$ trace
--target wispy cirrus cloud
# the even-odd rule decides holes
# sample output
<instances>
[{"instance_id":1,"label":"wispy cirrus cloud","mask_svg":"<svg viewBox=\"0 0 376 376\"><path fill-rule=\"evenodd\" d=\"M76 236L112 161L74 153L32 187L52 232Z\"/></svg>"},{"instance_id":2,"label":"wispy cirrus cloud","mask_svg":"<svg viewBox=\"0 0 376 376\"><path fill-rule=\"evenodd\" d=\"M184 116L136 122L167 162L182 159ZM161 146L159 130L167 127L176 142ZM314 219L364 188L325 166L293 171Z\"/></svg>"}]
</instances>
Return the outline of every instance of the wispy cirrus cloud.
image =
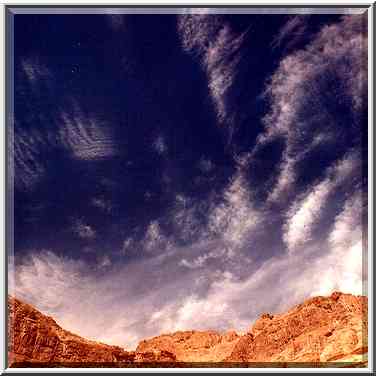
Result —
<instances>
[{"instance_id":1,"label":"wispy cirrus cloud","mask_svg":"<svg viewBox=\"0 0 376 376\"><path fill-rule=\"evenodd\" d=\"M228 99L229 91L233 84L237 73L237 69L241 56L240 50L245 38L245 34L237 34L231 30L231 26L225 22L221 16L204 12L199 14L185 14L178 17L178 30L181 37L183 49L187 52L198 58L201 65L207 76L208 82L208 88L217 116L218 123L228 134L229 143L230 142L236 125L233 119L233 114L229 106Z\"/></svg>"},{"instance_id":2,"label":"wispy cirrus cloud","mask_svg":"<svg viewBox=\"0 0 376 376\"><path fill-rule=\"evenodd\" d=\"M262 214L257 211L253 205L248 184L243 173L243 167L239 165L238 173L234 175L228 186L224 191L223 200L217 205L215 205L209 216L209 228L215 235L223 238L225 244L232 248L236 248L240 245L244 244L245 236L249 235L251 231L259 225L262 219Z\"/></svg>"},{"instance_id":3,"label":"wispy cirrus cloud","mask_svg":"<svg viewBox=\"0 0 376 376\"><path fill-rule=\"evenodd\" d=\"M108 214L112 212L113 208L113 205L110 199L108 199L101 197L93 197L91 200L91 205L95 207Z\"/></svg>"},{"instance_id":4,"label":"wispy cirrus cloud","mask_svg":"<svg viewBox=\"0 0 376 376\"><path fill-rule=\"evenodd\" d=\"M329 242L330 252L324 260L330 267L327 271L324 279L327 284L323 284L318 292L325 292L335 289L339 289L350 292L356 292L359 294L365 294L364 286L365 286L366 277L363 272L363 267L366 255L365 240L366 233L363 226L365 210L364 200L360 192L346 201L342 211L336 216L333 227L328 240ZM334 274L330 273L334 270Z\"/></svg>"},{"instance_id":5,"label":"wispy cirrus cloud","mask_svg":"<svg viewBox=\"0 0 376 376\"><path fill-rule=\"evenodd\" d=\"M82 160L93 160L112 157L116 155L118 152L113 134L113 129L104 122L96 118L85 115L81 110L78 105L74 105L72 112L62 112L61 117L61 122L59 125L59 138L63 146L71 153L73 157Z\"/></svg>"},{"instance_id":6,"label":"wispy cirrus cloud","mask_svg":"<svg viewBox=\"0 0 376 376\"><path fill-rule=\"evenodd\" d=\"M278 253L260 263L254 256L240 251L249 248L250 235L261 226L267 225L266 217L272 213L257 213L256 222L254 209L248 204L250 192L246 188L242 175L245 165L239 165L238 174L224 191L221 200L213 200L209 217L219 225L213 233L212 222L201 228L198 235L185 245L179 245L175 237L166 234L157 221L150 222L143 239L127 238L124 242L124 252L142 252L143 247L149 256L136 259L129 263L114 263L108 255L104 254L99 258L97 266L93 269L84 263L46 251L34 251L31 257L16 266L14 291L20 297L31 302L48 314L52 314L63 327L89 338L134 349L140 339L176 330L207 329L226 330L231 327L244 332L262 311L279 312L310 296L329 293L336 289L361 295L364 278L362 264L364 235L362 231L363 202L360 194L345 200L326 237L313 240L308 247L302 248L300 252ZM176 208L171 212L172 218L186 218L178 223L182 231L198 225L196 214L189 200L179 195ZM353 173L356 166L348 157L330 175L335 183L342 183ZM238 273L237 267L239 263L246 269L247 273ZM93 317L90 323L85 318L85 311ZM46 286L44 294L40 294L40 286ZM271 299L263 299L266 290Z\"/></svg>"},{"instance_id":7,"label":"wispy cirrus cloud","mask_svg":"<svg viewBox=\"0 0 376 376\"><path fill-rule=\"evenodd\" d=\"M74 221L72 228L73 232L77 234L80 238L88 240L94 239L96 236L96 232L93 228L93 227L86 223L81 219L78 219Z\"/></svg>"},{"instance_id":8,"label":"wispy cirrus cloud","mask_svg":"<svg viewBox=\"0 0 376 376\"><path fill-rule=\"evenodd\" d=\"M48 68L41 60L38 56L32 56L31 57L25 58L21 61L21 68L26 77L28 82L33 90L35 91L44 86L49 87L54 78L52 72Z\"/></svg>"},{"instance_id":9,"label":"wispy cirrus cloud","mask_svg":"<svg viewBox=\"0 0 376 376\"><path fill-rule=\"evenodd\" d=\"M286 140L280 163L279 179L269 193L269 200L273 202L290 197L300 173L299 166L308 161L325 145L327 156L322 158L329 166L332 156L327 152L333 150L346 150L345 139L337 136L346 133L354 138L358 137L364 108L367 80L366 38L364 16L354 16L346 16L338 23L324 27L308 46L283 58L278 68L269 81L265 92L270 104L270 110L264 119L266 132L259 136L258 143L253 153L257 154L258 149L264 144L282 137Z\"/></svg>"},{"instance_id":10,"label":"wispy cirrus cloud","mask_svg":"<svg viewBox=\"0 0 376 376\"><path fill-rule=\"evenodd\" d=\"M23 191L30 191L38 184L43 177L46 171L46 167L42 157L41 152L45 147L47 141L37 132L24 132L15 125L15 129L13 132L14 136L12 145L10 145L10 157L13 161L12 165L13 169L15 186Z\"/></svg>"},{"instance_id":11,"label":"wispy cirrus cloud","mask_svg":"<svg viewBox=\"0 0 376 376\"><path fill-rule=\"evenodd\" d=\"M157 254L151 259L138 260L130 264L112 265L104 257L99 269L91 269L85 264L44 251L36 253L15 268L15 286L10 286L11 290L26 301L30 301L43 311L54 316L63 327L87 337L128 348L135 347L140 339L171 331L189 329L209 329L226 330L231 327L244 332L262 311L278 312L300 302L307 297L319 294L328 294L337 289L347 293L362 294L363 280L362 268L363 240L362 227L363 203L359 195L346 201L341 211L336 217L334 224L326 238L299 253L275 256L258 266L248 265L249 273L243 279L231 270L231 264L225 262L225 269L208 269L205 264L213 266L212 259L223 255L210 253L191 261L181 258L178 267L185 267L186 273L176 271L176 254L164 257L162 262ZM104 266L110 271L104 275L101 271ZM88 324L85 312L93 318ZM265 290L270 295L270 299L265 299ZM40 294L40 286L44 286L44 293ZM141 269L143 282L139 285ZM140 287L144 293L139 294Z\"/></svg>"},{"instance_id":12,"label":"wispy cirrus cloud","mask_svg":"<svg viewBox=\"0 0 376 376\"><path fill-rule=\"evenodd\" d=\"M291 253L311 240L312 231L312 227L320 221L322 215L325 214L327 203L331 195L337 190L345 185L353 184L354 178L359 178L359 172L361 168L361 159L358 152L352 152L347 155L341 160L329 168L326 177L320 182L309 187L308 192L304 193L303 198L296 200L287 212L287 221L284 226L284 239Z\"/></svg>"},{"instance_id":13,"label":"wispy cirrus cloud","mask_svg":"<svg viewBox=\"0 0 376 376\"><path fill-rule=\"evenodd\" d=\"M121 154L115 139L113 129L107 122L100 119L97 115L85 113L79 103L73 102L72 106L66 106L63 111L55 114L53 108L48 116L34 114L26 124L17 120L13 122L11 131L12 133L10 149L10 156L13 162L14 174L14 180L16 188L25 191L31 192L53 168L50 156L58 154L63 157L68 157L85 162L96 161L111 158ZM42 75L40 66L35 66L28 62L27 67L32 84L36 85L47 78Z\"/></svg>"},{"instance_id":14,"label":"wispy cirrus cloud","mask_svg":"<svg viewBox=\"0 0 376 376\"><path fill-rule=\"evenodd\" d=\"M274 48L280 48L284 46L286 50L293 48L301 39L301 38L306 36L306 32L310 15L305 13L305 15L301 14L302 15L294 15L289 17L287 21L280 30L273 40L271 46Z\"/></svg>"}]
</instances>

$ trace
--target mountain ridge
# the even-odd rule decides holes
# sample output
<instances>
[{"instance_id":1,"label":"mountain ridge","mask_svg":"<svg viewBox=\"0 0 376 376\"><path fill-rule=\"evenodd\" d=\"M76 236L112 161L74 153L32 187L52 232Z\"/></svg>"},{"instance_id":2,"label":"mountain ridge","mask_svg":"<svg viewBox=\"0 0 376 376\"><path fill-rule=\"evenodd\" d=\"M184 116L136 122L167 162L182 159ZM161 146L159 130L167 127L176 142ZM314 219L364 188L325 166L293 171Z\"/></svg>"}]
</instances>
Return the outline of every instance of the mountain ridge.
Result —
<instances>
[{"instance_id":1,"label":"mountain ridge","mask_svg":"<svg viewBox=\"0 0 376 376\"><path fill-rule=\"evenodd\" d=\"M53 318L42 313L31 305L23 302L16 297L8 296L8 363L10 367L52 366L57 367L75 365L79 367L94 366L125 367L162 366L225 366L254 366L262 363L264 367L273 363L287 365L313 363L313 366L337 365L363 367L367 365L368 340L367 334L368 326L367 314L368 306L367 297L335 292L327 297L313 297L293 307L284 313L277 314L263 313L243 335L231 330L222 334L213 330L203 331L190 330L164 334L140 341L135 351L128 351L120 347L85 339L60 327Z\"/></svg>"}]
</instances>

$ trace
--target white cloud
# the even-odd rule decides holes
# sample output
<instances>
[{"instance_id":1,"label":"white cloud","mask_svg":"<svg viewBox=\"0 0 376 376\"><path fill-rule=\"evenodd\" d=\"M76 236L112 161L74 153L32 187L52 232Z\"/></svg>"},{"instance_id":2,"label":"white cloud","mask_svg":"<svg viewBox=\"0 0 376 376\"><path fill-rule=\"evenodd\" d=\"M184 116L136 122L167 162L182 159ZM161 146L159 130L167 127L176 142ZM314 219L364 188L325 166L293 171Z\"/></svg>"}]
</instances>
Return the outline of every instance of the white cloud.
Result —
<instances>
[{"instance_id":1,"label":"white cloud","mask_svg":"<svg viewBox=\"0 0 376 376\"><path fill-rule=\"evenodd\" d=\"M281 61L279 67L272 76L266 88L266 96L270 102L271 109L264 119L266 132L259 137L256 149L265 143L277 137L282 137L286 139L286 146L283 152L278 181L271 191L269 197L271 203L285 200L288 193L292 194L296 181L296 165L320 144L337 142L338 138L333 137L333 132L341 132L343 127L357 127L357 114L361 113L366 94L367 80L367 40L364 28L364 17L358 15L345 16L339 23L324 27L306 47L287 56ZM344 124L336 119L339 115L330 112L330 108L324 101L335 101L339 102L346 97L350 98L352 106L348 110L354 114L354 124ZM338 78L338 94L328 98L326 95L325 82Z\"/></svg>"},{"instance_id":2,"label":"white cloud","mask_svg":"<svg viewBox=\"0 0 376 376\"><path fill-rule=\"evenodd\" d=\"M180 15L178 19L178 29L181 37L183 48L186 52L199 56L200 62L207 76L209 92L216 112L218 121L221 126L225 126L229 133L229 139L231 140L235 125L232 119L232 115L228 108L228 91L233 84L236 73L237 66L240 59L240 48L244 40L245 34L238 35L232 31L230 26L218 15L208 14L206 12L198 14L188 14Z\"/></svg>"},{"instance_id":3,"label":"white cloud","mask_svg":"<svg viewBox=\"0 0 376 376\"><path fill-rule=\"evenodd\" d=\"M107 125L88 117L84 116L76 104L74 112L63 112L61 122L57 124L57 131L51 126L49 130L46 127L40 128L29 127L26 132L16 122L14 125L14 130L12 134L12 141L10 147L10 157L12 160L10 167L13 171L14 175L14 180L16 187L25 191L32 191L48 172L49 164L49 159L45 157L51 152L63 147L76 159L88 161L111 157L115 156L118 152L112 133ZM105 203L100 203L98 199L92 203L98 206ZM106 210L109 210L108 204Z\"/></svg>"},{"instance_id":4,"label":"white cloud","mask_svg":"<svg viewBox=\"0 0 376 376\"><path fill-rule=\"evenodd\" d=\"M147 326L146 323L154 312L161 309L166 301L172 301L171 297L177 298L184 285L178 279L169 286L160 284L158 275L153 277L155 271L149 260L130 265L111 265L103 258L108 273L103 273L102 268L90 268L82 262L65 257L61 257L47 251L33 252L29 259L24 259L22 263L16 266L14 274L15 280L12 291L18 297L32 304L45 313L53 316L62 327L86 338L102 341L109 344L119 345L128 349L135 347L140 339L159 333L160 326ZM136 293L139 288L145 288L144 293ZM164 294L171 295L165 300Z\"/></svg>"},{"instance_id":5,"label":"white cloud","mask_svg":"<svg viewBox=\"0 0 376 376\"><path fill-rule=\"evenodd\" d=\"M204 62L209 78L209 90L216 106L218 118L221 123L225 121L227 116L226 99L226 93L233 83L234 77L234 72L239 61L240 57L239 55L232 58L228 58L239 49L243 39L242 37L235 37L229 27L227 25L219 31L217 38L211 47L209 47L204 58ZM225 56L225 62L223 60Z\"/></svg>"},{"instance_id":6,"label":"white cloud","mask_svg":"<svg viewBox=\"0 0 376 376\"><path fill-rule=\"evenodd\" d=\"M26 58L21 61L21 65L22 69L26 76L33 90L36 90L42 84L48 86L50 81L53 79L53 76L49 69L42 63L38 57L34 56L32 57Z\"/></svg>"},{"instance_id":7,"label":"white cloud","mask_svg":"<svg viewBox=\"0 0 376 376\"><path fill-rule=\"evenodd\" d=\"M113 264L110 258L103 255L93 270L81 262L59 257L49 252L35 252L31 260L25 260L17 269L16 294L54 316L62 326L85 337L127 347L134 347L140 339L158 334L168 329L198 327L224 328L229 322L223 319L223 312L231 312L230 326L234 328L237 319L236 308L217 306L217 302L201 302L201 297L215 280L229 279L232 273L220 270L226 264L228 268L242 256L236 252L242 245L246 236L258 222L258 217L250 202L250 195L240 166L238 173L229 184L217 206L213 202L210 227L200 227L196 215L199 208L183 195L176 195L176 205L170 214L174 224L183 232L198 229L197 237L193 238L186 246L178 246L175 237L166 236L158 221L152 221L147 228L143 239L137 241L129 236L124 242L122 253L127 253L136 248L144 249L149 257L124 264ZM91 240L94 230L81 219L75 223L75 229L79 235ZM84 318L90 311L90 324ZM158 312L162 312L164 316L157 320ZM102 269L106 267L106 273L99 275ZM45 292L41 293L40 286L44 286ZM214 267L214 262L218 264L218 269ZM136 292L140 288L144 292ZM205 313L200 316L198 312Z\"/></svg>"},{"instance_id":8,"label":"white cloud","mask_svg":"<svg viewBox=\"0 0 376 376\"><path fill-rule=\"evenodd\" d=\"M112 262L109 256L108 255L104 255L98 258L97 268L102 269L108 267L112 265Z\"/></svg>"},{"instance_id":9,"label":"white cloud","mask_svg":"<svg viewBox=\"0 0 376 376\"><path fill-rule=\"evenodd\" d=\"M148 226L144 237L142 241L143 246L146 252L153 253L162 253L165 251L167 251L170 246L170 240L166 237L161 229L160 224L156 221L152 221Z\"/></svg>"},{"instance_id":10,"label":"white cloud","mask_svg":"<svg viewBox=\"0 0 376 376\"><path fill-rule=\"evenodd\" d=\"M124 327L132 321L123 317L127 310L126 306L121 306L122 310L112 304L112 299L121 296L122 285L112 285L120 282L109 275L103 279L83 263L76 260L57 256L51 252L43 251L31 255L30 259L16 268L14 293L22 299L33 304L45 313L53 316L62 327L90 339L101 341L106 343L127 346L132 338L131 333L124 333Z\"/></svg>"},{"instance_id":11,"label":"white cloud","mask_svg":"<svg viewBox=\"0 0 376 376\"><path fill-rule=\"evenodd\" d=\"M185 301L177 303L170 315L166 315L165 330L175 330L179 327L188 327L189 322L191 327L199 328L212 326L223 330L232 326L242 331L246 330L255 319L263 312L281 312L311 296L322 295L327 295L336 290L359 295L363 294L362 257L361 200L358 196L347 201L342 211L337 217L332 231L328 239L299 254L292 254L274 257L268 260L246 278L241 280L236 280L231 273L223 274L218 278L212 280L211 286L207 294L200 298L191 296ZM210 307L217 307L211 314L204 314ZM329 249L322 255L321 249ZM268 299L265 299L265 290L268 294ZM167 320L174 314L172 321ZM184 315L175 314L183 311ZM159 315L163 320L164 314Z\"/></svg>"},{"instance_id":12,"label":"white cloud","mask_svg":"<svg viewBox=\"0 0 376 376\"><path fill-rule=\"evenodd\" d=\"M108 273L102 274L75 260L59 257L49 252L34 253L32 257L15 268L15 291L17 295L49 314L53 315L62 326L85 337L126 347L134 347L140 339L176 330L205 329L227 330L231 327L244 332L262 312L281 312L313 295L328 294L335 290L362 295L362 248L363 240L361 216L363 203L360 194L347 200L341 212L337 216L328 237L305 248L300 252L273 256L261 264L257 262L247 265L248 273L241 278L234 270L226 257L226 253L217 250L188 259L182 255L189 249L182 248L154 255L149 259L136 260L126 264L112 265L105 261ZM156 245L160 236L158 225L152 225L148 236ZM213 261L224 258L223 270L213 269ZM236 261L243 263L244 259L240 257ZM182 263L186 270L181 273ZM269 295L265 300L265 291Z\"/></svg>"},{"instance_id":13,"label":"white cloud","mask_svg":"<svg viewBox=\"0 0 376 376\"><path fill-rule=\"evenodd\" d=\"M125 255L129 252L132 251L134 245L134 241L130 236L123 241L123 244L120 253L124 255Z\"/></svg>"},{"instance_id":14,"label":"white cloud","mask_svg":"<svg viewBox=\"0 0 376 376\"><path fill-rule=\"evenodd\" d=\"M81 238L84 239L89 239L87 240L94 239L96 236L96 232L91 226L87 224L81 219L78 219L74 222L72 230Z\"/></svg>"},{"instance_id":15,"label":"white cloud","mask_svg":"<svg viewBox=\"0 0 376 376\"><path fill-rule=\"evenodd\" d=\"M103 211L104 212L109 213L112 211L113 207L111 200L107 200L103 198L99 197L95 197L91 200L91 204L95 207Z\"/></svg>"},{"instance_id":16,"label":"white cloud","mask_svg":"<svg viewBox=\"0 0 376 376\"><path fill-rule=\"evenodd\" d=\"M277 182L268 196L268 202L273 202L271 203L282 201L291 187L294 183L295 179L295 167L294 169L295 162L294 158L291 157L284 153L279 174L278 180Z\"/></svg>"},{"instance_id":17,"label":"white cloud","mask_svg":"<svg viewBox=\"0 0 376 376\"><path fill-rule=\"evenodd\" d=\"M253 206L249 188L241 167L234 176L226 189L224 193L223 201L219 205L215 205L209 215L209 230L217 236L222 237L225 245L231 248L236 248L243 244L245 236L249 235L250 231L254 230L261 220L262 216Z\"/></svg>"},{"instance_id":18,"label":"white cloud","mask_svg":"<svg viewBox=\"0 0 376 376\"><path fill-rule=\"evenodd\" d=\"M210 159L202 158L201 158L198 165L199 169L204 173L209 173L214 168L214 164Z\"/></svg>"},{"instance_id":19,"label":"white cloud","mask_svg":"<svg viewBox=\"0 0 376 376\"><path fill-rule=\"evenodd\" d=\"M287 215L289 219L285 227L284 239L290 251L294 251L299 246L310 240L311 226L317 221L323 206L325 206L327 198L331 191L331 187L330 180L324 180L312 189L306 198L301 202L297 208L293 207Z\"/></svg>"},{"instance_id":20,"label":"white cloud","mask_svg":"<svg viewBox=\"0 0 376 376\"><path fill-rule=\"evenodd\" d=\"M328 240L330 252L323 258L317 261L317 272L318 274L320 265L327 265L327 268L320 273L323 277L325 282L316 290L312 293L327 293L331 290L338 289L344 292L362 295L364 293L363 289L364 279L362 273L362 268L365 250L363 247L364 236L362 230L362 216L363 204L360 192L359 193L347 200L342 212L336 217L333 228Z\"/></svg>"},{"instance_id":21,"label":"white cloud","mask_svg":"<svg viewBox=\"0 0 376 376\"><path fill-rule=\"evenodd\" d=\"M276 37L272 40L272 48L280 47L285 41L287 47L291 47L295 45L299 41L302 36L306 35L305 30L306 32L307 26L307 20L310 15L295 15L290 17L280 30Z\"/></svg>"},{"instance_id":22,"label":"white cloud","mask_svg":"<svg viewBox=\"0 0 376 376\"><path fill-rule=\"evenodd\" d=\"M33 252L27 261L15 268L15 284L14 289L15 293L28 301L36 302L41 309L54 312L64 308L64 304L67 304L65 308L69 308L68 300L71 299L73 304L76 296L80 295L82 291L86 290L90 279L85 277L80 270L84 267L82 262L75 262L68 258L57 257L54 253L47 251Z\"/></svg>"},{"instance_id":23,"label":"white cloud","mask_svg":"<svg viewBox=\"0 0 376 376\"><path fill-rule=\"evenodd\" d=\"M343 186L346 181L355 174L359 176L360 164L360 159L356 151L348 154L342 159L329 168L325 179L313 186L309 188L308 192L304 194L303 198L298 198L287 212L287 221L284 226L284 239L290 252L293 252L300 247L304 245L311 240L312 227L320 220L325 211L330 195Z\"/></svg>"},{"instance_id":24,"label":"white cloud","mask_svg":"<svg viewBox=\"0 0 376 376\"><path fill-rule=\"evenodd\" d=\"M71 153L74 158L81 160L93 160L112 157L119 153L118 152L112 131L108 125L101 121L92 117L85 116L77 104L71 113L65 112L61 113L61 123L59 127L59 135L60 141L65 148Z\"/></svg>"},{"instance_id":25,"label":"white cloud","mask_svg":"<svg viewBox=\"0 0 376 376\"><path fill-rule=\"evenodd\" d=\"M184 258L178 264L187 268L192 269L207 267L207 263L215 259L220 258L232 258L234 255L231 251L225 248L219 248L214 251L206 252L191 260L188 260Z\"/></svg>"},{"instance_id":26,"label":"white cloud","mask_svg":"<svg viewBox=\"0 0 376 376\"><path fill-rule=\"evenodd\" d=\"M10 146L10 157L12 160L10 168L11 170L13 167L14 181L16 187L25 191L30 191L39 183L46 173L46 167L45 162L40 154L48 145L48 141L39 132L32 130L26 133L15 124L15 128L13 140Z\"/></svg>"},{"instance_id":27,"label":"white cloud","mask_svg":"<svg viewBox=\"0 0 376 376\"><path fill-rule=\"evenodd\" d=\"M300 122L293 126L293 122L298 114L301 107L304 103L301 99L312 93L305 92L309 89L307 81L311 82L315 91L315 80L334 66L338 75L342 77L348 88L354 105L359 102L364 93L366 81L366 59L364 59L366 50L366 37L363 33L362 26L364 19L360 16L350 16L344 18L341 23L324 27L308 47L286 57L282 60L278 69L272 77L270 85L267 90L273 102L272 112L265 118L269 133L283 132L295 137L307 127L311 126L310 122ZM354 85L353 73L358 78L358 85ZM350 70L348 64L350 62Z\"/></svg>"}]
</instances>

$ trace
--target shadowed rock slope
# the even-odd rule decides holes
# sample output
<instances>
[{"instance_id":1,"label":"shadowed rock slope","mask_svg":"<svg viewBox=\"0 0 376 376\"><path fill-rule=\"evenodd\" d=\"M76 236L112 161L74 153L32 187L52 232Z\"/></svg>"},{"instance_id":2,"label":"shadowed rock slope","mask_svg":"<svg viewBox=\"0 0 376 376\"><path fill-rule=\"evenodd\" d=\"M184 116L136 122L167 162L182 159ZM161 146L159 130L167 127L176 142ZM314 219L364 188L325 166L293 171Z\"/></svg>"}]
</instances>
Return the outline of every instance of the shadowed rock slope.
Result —
<instances>
[{"instance_id":1,"label":"shadowed rock slope","mask_svg":"<svg viewBox=\"0 0 376 376\"><path fill-rule=\"evenodd\" d=\"M241 335L232 330L223 334L213 331L181 331L141 341L135 351L126 351L120 347L107 345L84 339L63 329L51 318L41 313L31 306L12 297L8 298L9 316L9 324L8 328L9 340L8 352L10 364L17 362L69 363L69 362L86 364L93 363L139 366L146 363L172 364L188 363L192 366L205 363L241 364L272 363L277 364L302 363L340 364L344 366L367 366L367 332L368 328L367 313L367 298L336 292L328 297L318 297L312 298L282 314L263 314L245 334Z\"/></svg>"}]
</instances>

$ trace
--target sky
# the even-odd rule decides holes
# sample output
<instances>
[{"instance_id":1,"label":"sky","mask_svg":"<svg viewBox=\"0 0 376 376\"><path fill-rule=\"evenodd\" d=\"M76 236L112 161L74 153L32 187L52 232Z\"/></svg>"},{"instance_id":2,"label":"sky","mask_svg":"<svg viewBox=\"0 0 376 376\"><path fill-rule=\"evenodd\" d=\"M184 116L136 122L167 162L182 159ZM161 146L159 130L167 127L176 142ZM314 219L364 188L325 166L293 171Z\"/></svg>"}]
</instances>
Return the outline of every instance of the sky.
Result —
<instances>
[{"instance_id":1,"label":"sky","mask_svg":"<svg viewBox=\"0 0 376 376\"><path fill-rule=\"evenodd\" d=\"M64 328L90 339L133 349L144 338L180 330L246 331L262 312L279 313L314 295L327 295L335 291L365 295L367 235L367 14L311 14L269 14L218 14L212 9L187 9L179 14L123 14L104 10L102 14L18 14L14 15L13 61L14 113L10 116L8 153L10 177L9 188L14 198L14 252L9 252L9 291L54 318Z\"/></svg>"}]
</instances>

